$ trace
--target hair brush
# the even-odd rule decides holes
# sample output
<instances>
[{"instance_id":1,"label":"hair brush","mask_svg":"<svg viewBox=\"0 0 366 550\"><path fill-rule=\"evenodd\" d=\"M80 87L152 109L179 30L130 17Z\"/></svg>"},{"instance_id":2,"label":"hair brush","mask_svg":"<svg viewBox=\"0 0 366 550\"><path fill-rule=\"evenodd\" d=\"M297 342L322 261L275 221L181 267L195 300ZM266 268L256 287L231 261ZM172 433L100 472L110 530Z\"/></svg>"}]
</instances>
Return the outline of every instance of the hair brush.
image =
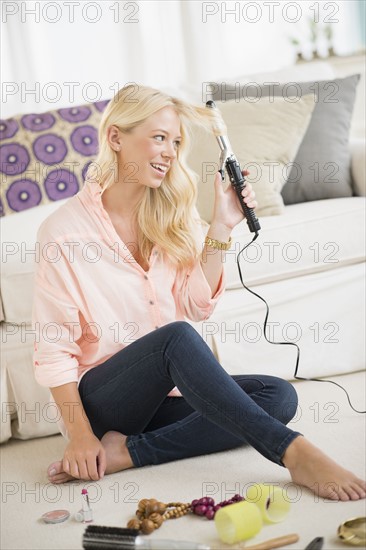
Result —
<instances>
[{"instance_id":1,"label":"hair brush","mask_svg":"<svg viewBox=\"0 0 366 550\"><path fill-rule=\"evenodd\" d=\"M139 535L139 530L133 529L115 527L92 525L88 525L83 535L82 543L84 550L131 550L136 549L145 550L210 550L209 546L188 541L170 540L161 540L144 538Z\"/></svg>"}]
</instances>

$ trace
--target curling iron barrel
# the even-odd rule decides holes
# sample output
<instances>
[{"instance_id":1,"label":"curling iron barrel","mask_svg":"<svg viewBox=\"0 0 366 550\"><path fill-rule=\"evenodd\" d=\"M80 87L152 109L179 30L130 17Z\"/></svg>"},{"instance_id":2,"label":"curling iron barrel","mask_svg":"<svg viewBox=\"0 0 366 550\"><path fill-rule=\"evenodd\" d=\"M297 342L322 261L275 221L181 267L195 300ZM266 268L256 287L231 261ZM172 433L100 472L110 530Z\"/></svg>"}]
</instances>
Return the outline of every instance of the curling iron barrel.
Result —
<instances>
[{"instance_id":1,"label":"curling iron barrel","mask_svg":"<svg viewBox=\"0 0 366 550\"><path fill-rule=\"evenodd\" d=\"M220 171L224 180L224 167L229 175L229 177L231 184L235 190L239 200L250 231L257 234L261 227L253 209L247 206L241 193L245 185L245 180L241 170L240 165L234 154L227 135L223 135L219 127L215 127L214 132L221 150L220 161ZM217 109L215 102L210 100L206 103L206 107L213 109Z\"/></svg>"}]
</instances>

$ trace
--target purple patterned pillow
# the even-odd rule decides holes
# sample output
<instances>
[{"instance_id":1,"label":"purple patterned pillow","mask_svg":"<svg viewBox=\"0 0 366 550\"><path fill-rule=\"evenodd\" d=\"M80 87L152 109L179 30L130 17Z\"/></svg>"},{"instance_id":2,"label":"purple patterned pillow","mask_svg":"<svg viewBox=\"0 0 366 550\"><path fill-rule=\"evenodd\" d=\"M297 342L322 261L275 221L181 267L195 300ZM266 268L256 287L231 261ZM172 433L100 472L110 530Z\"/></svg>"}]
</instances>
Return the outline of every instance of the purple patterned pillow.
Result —
<instances>
[{"instance_id":1,"label":"purple patterned pillow","mask_svg":"<svg viewBox=\"0 0 366 550\"><path fill-rule=\"evenodd\" d=\"M110 100L104 100L70 108L64 108L44 113L20 115L4 120L0 120L0 169L1 183L0 216L7 215L50 202L70 197L78 192L84 181L88 167L98 153L98 130L103 111Z\"/></svg>"}]
</instances>

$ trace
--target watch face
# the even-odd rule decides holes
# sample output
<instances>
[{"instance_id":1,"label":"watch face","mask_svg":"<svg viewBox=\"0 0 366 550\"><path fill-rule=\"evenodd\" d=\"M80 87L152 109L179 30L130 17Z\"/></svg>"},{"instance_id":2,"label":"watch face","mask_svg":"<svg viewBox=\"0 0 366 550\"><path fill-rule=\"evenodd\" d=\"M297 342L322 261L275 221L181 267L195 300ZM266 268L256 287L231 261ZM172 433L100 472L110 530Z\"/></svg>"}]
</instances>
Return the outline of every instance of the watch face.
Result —
<instances>
[{"instance_id":1,"label":"watch face","mask_svg":"<svg viewBox=\"0 0 366 550\"><path fill-rule=\"evenodd\" d=\"M60 523L68 519L70 515L70 514L68 510L53 510L42 515L41 517L45 523Z\"/></svg>"}]
</instances>

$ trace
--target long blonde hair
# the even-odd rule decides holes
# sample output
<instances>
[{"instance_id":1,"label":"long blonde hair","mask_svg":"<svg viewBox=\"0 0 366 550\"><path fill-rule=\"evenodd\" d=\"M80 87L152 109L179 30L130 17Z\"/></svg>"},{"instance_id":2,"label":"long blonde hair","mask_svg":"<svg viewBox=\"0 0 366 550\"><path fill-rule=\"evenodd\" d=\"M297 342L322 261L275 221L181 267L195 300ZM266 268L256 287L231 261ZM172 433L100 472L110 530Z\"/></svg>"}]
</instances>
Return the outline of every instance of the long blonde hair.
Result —
<instances>
[{"instance_id":1,"label":"long blonde hair","mask_svg":"<svg viewBox=\"0 0 366 550\"><path fill-rule=\"evenodd\" d=\"M161 252L165 253L172 264L179 269L192 266L201 252L197 239L197 226L200 222L196 208L198 175L189 168L187 161L194 124L199 125L212 132L213 127L223 123L219 114L214 110L199 106L195 106L150 87L131 84L120 89L108 105L101 120L99 128L99 154L89 169L86 178L95 177L102 189L102 193L113 184L118 166L116 153L108 143L107 130L111 125L115 125L123 132L128 133L162 108L169 106L174 108L181 121L181 143L177 153L177 157L159 187L154 189L146 186L144 194L135 211L138 229L137 240L138 249L141 257L148 262L153 244L158 246ZM97 176L91 176L93 165L97 165Z\"/></svg>"}]
</instances>

